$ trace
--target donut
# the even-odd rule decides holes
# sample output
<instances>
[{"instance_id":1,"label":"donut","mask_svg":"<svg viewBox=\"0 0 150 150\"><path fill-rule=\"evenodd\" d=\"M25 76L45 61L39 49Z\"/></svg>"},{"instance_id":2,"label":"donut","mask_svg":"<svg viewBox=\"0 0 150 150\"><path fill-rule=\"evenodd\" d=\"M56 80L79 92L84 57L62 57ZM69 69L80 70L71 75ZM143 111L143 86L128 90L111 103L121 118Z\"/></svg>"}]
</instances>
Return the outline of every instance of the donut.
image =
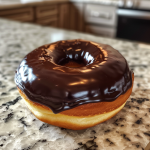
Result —
<instances>
[{"instance_id":1,"label":"donut","mask_svg":"<svg viewBox=\"0 0 150 150\"><path fill-rule=\"evenodd\" d=\"M41 46L28 54L24 57L16 71L15 80L18 90L31 112L40 120L47 123L64 128L75 130L85 129L96 125L105 121L111 118L119 112L124 106L132 91L134 77L134 73L130 70L126 59L115 49L108 45L79 39L73 40L64 40Z\"/></svg>"}]
</instances>

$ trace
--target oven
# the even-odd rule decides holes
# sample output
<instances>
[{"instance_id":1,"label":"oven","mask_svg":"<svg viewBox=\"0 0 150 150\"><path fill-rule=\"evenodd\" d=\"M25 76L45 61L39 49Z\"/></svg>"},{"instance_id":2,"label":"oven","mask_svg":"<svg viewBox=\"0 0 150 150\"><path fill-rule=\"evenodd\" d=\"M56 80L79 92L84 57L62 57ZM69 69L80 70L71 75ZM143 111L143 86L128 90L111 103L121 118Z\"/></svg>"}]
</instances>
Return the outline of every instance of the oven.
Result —
<instances>
[{"instance_id":1,"label":"oven","mask_svg":"<svg viewBox=\"0 0 150 150\"><path fill-rule=\"evenodd\" d=\"M118 16L117 34L116 35L117 38L127 39L130 40L143 42L150 43L150 10L132 9L122 8L118 8L117 12Z\"/></svg>"}]
</instances>

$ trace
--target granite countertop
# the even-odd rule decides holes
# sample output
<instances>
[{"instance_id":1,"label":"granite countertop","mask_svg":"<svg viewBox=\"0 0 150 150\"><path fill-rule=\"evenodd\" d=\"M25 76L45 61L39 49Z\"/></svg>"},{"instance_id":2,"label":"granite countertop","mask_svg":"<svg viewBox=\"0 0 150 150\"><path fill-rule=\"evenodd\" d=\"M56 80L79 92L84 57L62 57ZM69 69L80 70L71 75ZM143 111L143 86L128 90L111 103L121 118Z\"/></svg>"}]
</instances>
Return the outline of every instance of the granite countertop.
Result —
<instances>
[{"instance_id":1,"label":"granite countertop","mask_svg":"<svg viewBox=\"0 0 150 150\"><path fill-rule=\"evenodd\" d=\"M27 6L32 6L44 4L60 3L69 2L73 2L73 3L75 2L88 3L103 4L108 5L112 5L119 6L123 4L122 1L118 0L10 0L4 1L6 0L0 0L0 9L12 8L16 7Z\"/></svg>"},{"instance_id":2,"label":"granite countertop","mask_svg":"<svg viewBox=\"0 0 150 150\"><path fill-rule=\"evenodd\" d=\"M0 19L0 149L3 150L72 150L137 150L144 150L144 149L150 140L150 45L113 39L104 38L87 34L79 33L52 28L44 27L35 25L4 20ZM35 118L26 106L18 92L14 80L15 71L23 57L32 50L41 45L59 40L74 39L77 38L94 41L111 45L122 53L127 60L131 69L134 71L135 75L134 89L124 108L114 117L111 119L94 127L79 131L74 131L53 126L42 122Z\"/></svg>"}]
</instances>

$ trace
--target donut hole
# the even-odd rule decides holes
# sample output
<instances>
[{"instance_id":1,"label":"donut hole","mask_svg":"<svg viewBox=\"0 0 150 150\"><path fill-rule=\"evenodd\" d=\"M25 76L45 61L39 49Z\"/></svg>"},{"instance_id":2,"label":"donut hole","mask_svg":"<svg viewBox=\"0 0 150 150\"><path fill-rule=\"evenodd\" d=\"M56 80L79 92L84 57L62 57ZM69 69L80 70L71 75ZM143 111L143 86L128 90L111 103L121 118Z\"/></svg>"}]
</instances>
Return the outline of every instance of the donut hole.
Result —
<instances>
[{"instance_id":1,"label":"donut hole","mask_svg":"<svg viewBox=\"0 0 150 150\"><path fill-rule=\"evenodd\" d=\"M57 54L53 58L54 63L58 64L58 65L70 67L72 68L81 67L87 66L94 63L98 61L98 62L102 62L104 59L104 55L98 46L93 44L94 43L89 42L79 41L75 41L71 42L62 42L58 43L58 44L55 48L55 52Z\"/></svg>"},{"instance_id":2,"label":"donut hole","mask_svg":"<svg viewBox=\"0 0 150 150\"><path fill-rule=\"evenodd\" d=\"M82 56L81 52L79 53L74 52L76 51L71 51L73 52L69 51L72 52L68 54L67 52L66 54L66 58L61 59L58 64L62 66L65 66L73 68L79 67L83 67L88 65L92 63L93 63L94 59L88 52L84 52L86 53Z\"/></svg>"}]
</instances>

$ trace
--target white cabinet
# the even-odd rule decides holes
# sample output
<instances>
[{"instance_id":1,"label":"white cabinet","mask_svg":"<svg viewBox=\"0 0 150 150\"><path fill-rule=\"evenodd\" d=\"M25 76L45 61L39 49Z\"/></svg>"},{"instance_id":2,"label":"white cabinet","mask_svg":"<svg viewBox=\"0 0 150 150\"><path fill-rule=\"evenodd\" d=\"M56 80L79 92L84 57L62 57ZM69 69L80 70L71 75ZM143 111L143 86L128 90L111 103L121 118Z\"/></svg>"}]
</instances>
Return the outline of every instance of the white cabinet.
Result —
<instances>
[{"instance_id":1,"label":"white cabinet","mask_svg":"<svg viewBox=\"0 0 150 150\"><path fill-rule=\"evenodd\" d=\"M84 12L85 17L85 21L88 23L100 24L101 25L116 26L116 24L117 14L116 16L117 8L114 6L107 6L101 5L87 4L85 8L85 14Z\"/></svg>"},{"instance_id":2,"label":"white cabinet","mask_svg":"<svg viewBox=\"0 0 150 150\"><path fill-rule=\"evenodd\" d=\"M105 37L109 37L114 38L116 35L116 28L105 27L103 26L90 25L86 25L86 32L88 33L97 35Z\"/></svg>"},{"instance_id":3,"label":"white cabinet","mask_svg":"<svg viewBox=\"0 0 150 150\"><path fill-rule=\"evenodd\" d=\"M86 4L85 7L84 16L86 27L85 26L85 31L89 33L98 35L106 37L115 37L116 33L117 17L117 7L115 6L108 6L104 5Z\"/></svg>"}]
</instances>

